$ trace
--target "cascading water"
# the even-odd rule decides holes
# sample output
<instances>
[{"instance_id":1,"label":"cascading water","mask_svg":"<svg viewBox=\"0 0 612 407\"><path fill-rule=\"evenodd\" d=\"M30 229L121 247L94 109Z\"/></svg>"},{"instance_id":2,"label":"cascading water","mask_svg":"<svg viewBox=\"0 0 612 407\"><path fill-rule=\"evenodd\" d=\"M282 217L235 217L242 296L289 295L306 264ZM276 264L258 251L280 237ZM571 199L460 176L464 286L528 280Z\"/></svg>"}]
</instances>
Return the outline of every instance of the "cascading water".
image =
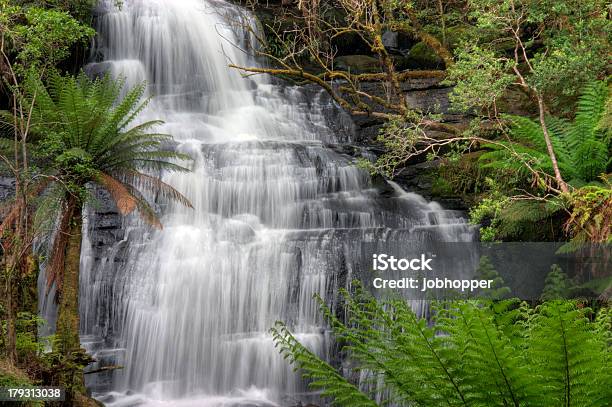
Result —
<instances>
[{"instance_id":1,"label":"cascading water","mask_svg":"<svg viewBox=\"0 0 612 407\"><path fill-rule=\"evenodd\" d=\"M108 405L192 405L202 406L257 405L296 405L298 400L307 400L304 384L277 352L267 331L279 320L286 321L300 340L323 356L329 349L313 293L333 301L335 292L369 266L355 242L368 241L377 247L435 240L453 241L471 239L471 230L452 213L413 194L390 190L384 197L372 184L367 174L327 146L339 143L323 119L322 108L334 107L323 97L313 100L296 87L280 86L261 76L245 78L227 67L229 61L244 65L257 64L239 49L246 46L247 31L227 24L227 16L236 21L245 12L225 2L209 0L126 0L118 7L113 0L105 0L99 5L97 61L87 66L90 72L108 71L125 77L129 86L145 81L153 98L142 119L163 119L166 123L158 130L174 135L179 150L193 156L192 173L164 174L162 178L189 197L195 209L158 200L164 230L154 232L135 217L124 221L125 238L107 250L102 259L90 260L91 250L84 246L81 311L84 342L98 360L125 367L112 373L110 383L90 383L95 394Z\"/></svg>"}]
</instances>

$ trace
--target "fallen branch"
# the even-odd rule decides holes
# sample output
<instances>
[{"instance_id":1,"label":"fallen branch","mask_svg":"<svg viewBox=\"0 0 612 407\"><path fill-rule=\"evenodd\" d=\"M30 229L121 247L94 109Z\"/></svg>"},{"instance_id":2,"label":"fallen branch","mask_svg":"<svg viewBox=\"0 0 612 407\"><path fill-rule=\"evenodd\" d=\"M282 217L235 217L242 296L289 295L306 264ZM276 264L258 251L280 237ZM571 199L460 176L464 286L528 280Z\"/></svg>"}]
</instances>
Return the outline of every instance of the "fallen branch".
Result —
<instances>
[{"instance_id":1,"label":"fallen branch","mask_svg":"<svg viewBox=\"0 0 612 407\"><path fill-rule=\"evenodd\" d=\"M117 365L113 365L111 366L107 366L92 370L84 372L84 374L93 374L108 371L119 369L123 369L124 367L125 366Z\"/></svg>"}]
</instances>

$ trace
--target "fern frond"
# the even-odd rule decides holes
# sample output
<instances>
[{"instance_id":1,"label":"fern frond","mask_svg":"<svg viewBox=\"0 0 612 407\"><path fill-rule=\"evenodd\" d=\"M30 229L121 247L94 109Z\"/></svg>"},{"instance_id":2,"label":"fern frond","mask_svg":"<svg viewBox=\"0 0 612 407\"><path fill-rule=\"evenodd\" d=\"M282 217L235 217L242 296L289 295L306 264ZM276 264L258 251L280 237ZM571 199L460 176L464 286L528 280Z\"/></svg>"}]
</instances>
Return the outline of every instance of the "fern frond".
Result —
<instances>
[{"instance_id":1,"label":"fern frond","mask_svg":"<svg viewBox=\"0 0 612 407\"><path fill-rule=\"evenodd\" d=\"M524 145L532 148L538 151L546 151L546 145L543 137L543 133L539 123L537 123L527 117L519 116L508 116L512 123L511 133L514 139Z\"/></svg>"},{"instance_id":2,"label":"fern frond","mask_svg":"<svg viewBox=\"0 0 612 407\"><path fill-rule=\"evenodd\" d=\"M96 180L100 185L110 193L119 211L122 215L126 215L134 211L137 207L137 200L123 183L115 179L111 176L100 171L97 175Z\"/></svg>"},{"instance_id":3,"label":"fern frond","mask_svg":"<svg viewBox=\"0 0 612 407\"><path fill-rule=\"evenodd\" d=\"M155 193L159 193L163 198L178 202L185 206L193 209L191 202L181 193L173 187L157 178L137 171L128 170L123 172L119 176L124 183L128 183L137 188L137 189L142 188Z\"/></svg>"},{"instance_id":4,"label":"fern frond","mask_svg":"<svg viewBox=\"0 0 612 407\"><path fill-rule=\"evenodd\" d=\"M538 307L528 338L528 353L532 361L530 377L541 391L533 405L584 406L606 406L612 395L612 384L609 365L603 366L600 357L602 351L601 344L594 335L585 316L585 310L578 309L572 301L550 301Z\"/></svg>"},{"instance_id":5,"label":"fern frond","mask_svg":"<svg viewBox=\"0 0 612 407\"><path fill-rule=\"evenodd\" d=\"M288 359L290 363L303 370L303 376L310 380L309 386L313 388L322 390L322 396L331 398L331 404L339 406L370 407L376 407L377 404L360 391L357 387L349 382L329 364L323 361L305 347L298 342L283 323L277 322L275 326L271 331L274 341L284 358Z\"/></svg>"},{"instance_id":6,"label":"fern frond","mask_svg":"<svg viewBox=\"0 0 612 407\"><path fill-rule=\"evenodd\" d=\"M142 194L137 188L129 184L124 184L129 191L132 196L136 198L138 211L140 217L146 224L160 230L164 228L157 213Z\"/></svg>"},{"instance_id":7,"label":"fern frond","mask_svg":"<svg viewBox=\"0 0 612 407\"><path fill-rule=\"evenodd\" d=\"M522 406L527 390L525 363L508 338L499 328L490 309L477 302L456 302L451 305L448 311L450 318L445 319L446 325L442 326L454 333L449 341L457 341L456 346L463 349L463 367L464 373L463 384L471 389L468 393L470 402L479 405ZM459 334L458 329L462 329L465 333ZM457 328L448 327L458 323Z\"/></svg>"}]
</instances>

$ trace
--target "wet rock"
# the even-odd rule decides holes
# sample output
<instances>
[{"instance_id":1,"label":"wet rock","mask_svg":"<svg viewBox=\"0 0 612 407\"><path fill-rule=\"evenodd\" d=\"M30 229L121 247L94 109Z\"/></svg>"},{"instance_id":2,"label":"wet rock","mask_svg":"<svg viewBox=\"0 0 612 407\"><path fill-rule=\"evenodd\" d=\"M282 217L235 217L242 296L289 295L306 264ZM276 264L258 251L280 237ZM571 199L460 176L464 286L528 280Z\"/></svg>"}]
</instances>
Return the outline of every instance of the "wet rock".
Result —
<instances>
[{"instance_id":1,"label":"wet rock","mask_svg":"<svg viewBox=\"0 0 612 407\"><path fill-rule=\"evenodd\" d=\"M5 200L12 196L14 194L15 190L15 181L13 178L5 177L0 177L0 202Z\"/></svg>"},{"instance_id":2,"label":"wet rock","mask_svg":"<svg viewBox=\"0 0 612 407\"><path fill-rule=\"evenodd\" d=\"M419 110L425 113L429 113L436 114L440 113L445 114L450 112L450 105L449 96L451 89L449 88L443 88L439 89L416 90L407 92L406 97L407 104L410 108Z\"/></svg>"},{"instance_id":3,"label":"wet rock","mask_svg":"<svg viewBox=\"0 0 612 407\"><path fill-rule=\"evenodd\" d=\"M255 232L253 228L247 223L236 220L226 220L218 231L217 234L217 238L222 241L226 241L233 242L239 244L245 244L250 242L254 240L255 236Z\"/></svg>"},{"instance_id":4,"label":"wet rock","mask_svg":"<svg viewBox=\"0 0 612 407\"><path fill-rule=\"evenodd\" d=\"M387 31L383 33L382 39L383 45L387 48L398 48L399 43L398 38L398 33L396 32L391 31Z\"/></svg>"},{"instance_id":5,"label":"wet rock","mask_svg":"<svg viewBox=\"0 0 612 407\"><path fill-rule=\"evenodd\" d=\"M396 190L388 183L384 177L378 174L372 176L372 185L377 188L380 196L384 198L391 198L397 194Z\"/></svg>"},{"instance_id":6,"label":"wet rock","mask_svg":"<svg viewBox=\"0 0 612 407\"><path fill-rule=\"evenodd\" d=\"M375 73L380 71L380 63L378 59L371 56L365 55L345 55L336 58L334 62L337 69L349 71L353 73Z\"/></svg>"}]
</instances>

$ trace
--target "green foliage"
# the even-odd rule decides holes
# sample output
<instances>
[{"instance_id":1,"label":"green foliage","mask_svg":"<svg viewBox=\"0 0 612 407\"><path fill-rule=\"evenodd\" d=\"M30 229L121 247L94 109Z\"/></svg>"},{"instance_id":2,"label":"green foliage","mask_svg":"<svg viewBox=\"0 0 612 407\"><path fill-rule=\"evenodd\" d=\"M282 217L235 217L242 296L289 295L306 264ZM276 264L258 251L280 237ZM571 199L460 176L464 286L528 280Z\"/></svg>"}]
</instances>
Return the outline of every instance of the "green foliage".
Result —
<instances>
[{"instance_id":1,"label":"green foliage","mask_svg":"<svg viewBox=\"0 0 612 407\"><path fill-rule=\"evenodd\" d=\"M96 4L96 0L10 0L11 3L24 9L35 8L42 8L64 12L69 14L76 19L84 23L90 22L93 9ZM121 3L118 0L117 3Z\"/></svg>"},{"instance_id":2,"label":"green foliage","mask_svg":"<svg viewBox=\"0 0 612 407\"><path fill-rule=\"evenodd\" d=\"M564 299L569 298L570 293L571 283L566 274L558 265L553 264L550 271L546 276L544 288L540 298L544 301Z\"/></svg>"},{"instance_id":3,"label":"green foliage","mask_svg":"<svg viewBox=\"0 0 612 407\"><path fill-rule=\"evenodd\" d=\"M508 202L508 198L498 194L492 193L491 196L485 197L475 206L470 209L470 222L473 224L481 224L480 237L481 241L486 242L495 241L498 234L497 228L501 222L499 218L503 207Z\"/></svg>"},{"instance_id":4,"label":"green foliage","mask_svg":"<svg viewBox=\"0 0 612 407\"><path fill-rule=\"evenodd\" d=\"M481 241L534 240L545 240L546 234L542 235L541 224L553 216L563 208L557 200L544 201L529 199L513 199L498 190L491 190L488 195L482 198L479 203L470 209L470 223L483 225L480 229Z\"/></svg>"},{"instance_id":5,"label":"green foliage","mask_svg":"<svg viewBox=\"0 0 612 407\"><path fill-rule=\"evenodd\" d=\"M609 86L605 80L591 83L584 88L577 105L577 112L573 123L561 122L557 121L560 125L553 128L564 139L567 146L571 164L575 167L576 178L584 180L588 182L594 180L605 172L611 162L610 149L612 140L610 131L605 131L602 125L606 104L612 99Z\"/></svg>"},{"instance_id":6,"label":"green foliage","mask_svg":"<svg viewBox=\"0 0 612 407\"><path fill-rule=\"evenodd\" d=\"M510 73L514 63L508 60L496 58L494 51L485 49L475 43L457 51L458 62L449 69L449 73L445 83L449 84L455 83L450 99L455 109L462 111L474 110L489 115L497 115L497 102L503 95L505 91L514 81L514 75ZM475 72L480 73L475 76Z\"/></svg>"},{"instance_id":7,"label":"green foliage","mask_svg":"<svg viewBox=\"0 0 612 407\"><path fill-rule=\"evenodd\" d=\"M21 76L25 76L27 71L34 72L40 75L46 69L54 66L69 56L73 46L80 43L85 45L95 33L92 28L79 22L68 13L59 9L48 9L37 6L21 7L0 2L0 25L6 41L11 46L8 52L14 56L16 63L13 69Z\"/></svg>"},{"instance_id":8,"label":"green foliage","mask_svg":"<svg viewBox=\"0 0 612 407\"><path fill-rule=\"evenodd\" d=\"M573 100L581 93L584 86L601 76L605 69L607 62L605 55L610 46L610 21L605 19L601 13L604 8L604 2L596 0L578 2L560 1L560 7L567 7L564 11L555 13L555 4L544 4L556 14L554 18L566 19L569 23L567 27L549 27L544 37L544 41L547 52L536 52L533 61L534 70L530 79L531 85L549 95L548 103L561 113L566 113Z\"/></svg>"},{"instance_id":9,"label":"green foliage","mask_svg":"<svg viewBox=\"0 0 612 407\"><path fill-rule=\"evenodd\" d=\"M542 235L541 222L547 220L563 207L554 199L549 201L529 199L514 199L508 196L502 185L495 179L487 177L485 181L488 187L488 191L475 206L470 209L470 223L481 225L480 232L481 241L487 242L513 240L544 240L535 238Z\"/></svg>"},{"instance_id":10,"label":"green foliage","mask_svg":"<svg viewBox=\"0 0 612 407\"><path fill-rule=\"evenodd\" d=\"M604 333L608 319L603 316L595 323L589 321L590 311L570 301L551 301L533 308L524 303L509 300L501 302L471 301L456 301L441 303L434 307L434 316L430 323L416 316L408 304L402 300L379 301L359 289L352 296L345 293L345 320L341 321L323 304L323 310L356 372L367 372L371 380L368 386L352 384L334 369L298 343L283 324L277 323L275 341L285 355L303 371L306 377L315 378L310 387L323 390L325 395L338 405L372 405L375 397L385 394L386 402L401 406L562 406L607 406L612 394L612 378L609 354L609 334ZM357 404L346 401L355 399Z\"/></svg>"},{"instance_id":11,"label":"green foliage","mask_svg":"<svg viewBox=\"0 0 612 407\"><path fill-rule=\"evenodd\" d=\"M578 102L576 115L574 121L570 122L566 120L551 117L547 120L547 124L560 169L565 178L578 185L596 180L610 166L610 132L605 130L602 125L606 104L610 98L610 92L606 81L596 81L586 86ZM552 163L547 151L541 125L526 117L512 116L511 140L492 143L483 146L489 150L480 157L485 168L512 170L520 173L526 178L530 172L529 168L552 175L553 171Z\"/></svg>"},{"instance_id":12,"label":"green foliage","mask_svg":"<svg viewBox=\"0 0 612 407\"><path fill-rule=\"evenodd\" d=\"M4 361L0 359L0 387L8 388L23 387L29 388L37 385L29 378L25 372L13 366L9 365ZM13 406L38 407L44 406L44 402L40 401L27 401L23 402L11 402L10 405Z\"/></svg>"},{"instance_id":13,"label":"green foliage","mask_svg":"<svg viewBox=\"0 0 612 407\"><path fill-rule=\"evenodd\" d=\"M341 375L330 365L319 358L295 339L284 324L277 322L276 326L271 331L276 345L283 356L291 363L304 370L304 376L311 380L311 387L321 389L323 397L331 397L333 405L343 406L348 405L359 407L371 407L377 405L361 392L356 386L352 384Z\"/></svg>"},{"instance_id":14,"label":"green foliage","mask_svg":"<svg viewBox=\"0 0 612 407\"><path fill-rule=\"evenodd\" d=\"M85 185L89 182L95 182L108 189L120 208L132 209L134 202L148 218L154 213L137 189L142 188L160 192L164 196L186 202L179 193L156 178L140 173L141 169L157 171L163 170L184 171L183 167L171 161L178 159L189 159L184 155L161 148L164 144L172 140L171 136L149 132L162 122L150 121L131 126L147 104L149 100L141 101L145 90L144 84L128 91L124 98L119 97L124 86L123 81L115 81L108 77L92 80L82 74L77 77L63 77L53 72L48 79L48 89L38 78L30 77L27 83L28 101L34 100L34 107L31 118L33 134L38 137L41 157L48 160L47 172L60 178L63 186L73 193L82 194L86 192Z\"/></svg>"},{"instance_id":15,"label":"green foliage","mask_svg":"<svg viewBox=\"0 0 612 407\"><path fill-rule=\"evenodd\" d=\"M42 344L37 340L36 333L38 327L44 320L36 315L26 312L20 312L17 316L16 324L17 334L17 351L21 360L23 360L29 356L38 356L44 349L44 344Z\"/></svg>"},{"instance_id":16,"label":"green foliage","mask_svg":"<svg viewBox=\"0 0 612 407\"><path fill-rule=\"evenodd\" d=\"M81 42L87 41L96 33L93 29L81 24L66 12L36 8L30 8L25 11L26 24L16 26L14 40L18 45L19 51L17 58L21 63L31 66L38 63L48 66L52 66L68 57L72 45Z\"/></svg>"},{"instance_id":17,"label":"green foliage","mask_svg":"<svg viewBox=\"0 0 612 407\"><path fill-rule=\"evenodd\" d=\"M486 179L490 176L489 172L478 163L479 151L474 153L468 153L458 154L457 157L444 157L438 170L439 176L436 182L443 186L450 188L452 194L463 196L466 199L470 199L470 195L482 193L487 190L487 183ZM514 181L511 179L506 179L503 184L509 184ZM495 179L501 179L503 175L498 172Z\"/></svg>"},{"instance_id":18,"label":"green foliage","mask_svg":"<svg viewBox=\"0 0 612 407\"><path fill-rule=\"evenodd\" d=\"M601 76L608 62L607 51L609 47L610 21L607 17L607 2L599 0L589 0L577 2L570 0L543 1L517 0L470 0L467 4L467 14L474 23L474 41L466 41L461 50L457 52L457 63L449 69L450 77L458 83L454 92L458 107L479 110L490 105L502 93L504 86L518 85L524 89L544 95L548 103L559 113L567 113L569 107L583 86ZM475 89L481 89L486 97L479 97ZM488 80L492 86L490 90L486 88ZM506 75L512 76L515 80L510 80Z\"/></svg>"},{"instance_id":19,"label":"green foliage","mask_svg":"<svg viewBox=\"0 0 612 407\"><path fill-rule=\"evenodd\" d=\"M479 261L479 265L474 276L474 279L483 280L493 280L491 284L490 288L481 290L478 294L478 298L481 298L495 300L500 300L508 297L511 292L510 288L506 286L502 278L495 269L490 259L486 256L482 256Z\"/></svg>"},{"instance_id":20,"label":"green foliage","mask_svg":"<svg viewBox=\"0 0 612 407\"><path fill-rule=\"evenodd\" d=\"M597 330L598 334L602 336L606 341L608 348L612 348L612 308L608 307L601 307L598 311L594 322Z\"/></svg>"},{"instance_id":21,"label":"green foliage","mask_svg":"<svg viewBox=\"0 0 612 407\"><path fill-rule=\"evenodd\" d=\"M68 12L80 21L85 22L91 21L92 11L95 6L97 2L96 0L52 0L45 2L52 7L61 9ZM121 5L122 1L120 0L115 0L115 4Z\"/></svg>"},{"instance_id":22,"label":"green foliage","mask_svg":"<svg viewBox=\"0 0 612 407\"><path fill-rule=\"evenodd\" d=\"M568 198L571 211L569 218L565 225L565 229L572 237L572 241L577 244L588 242L608 243L612 242L612 184L607 176L602 178L603 187L596 185L583 187L572 192Z\"/></svg>"},{"instance_id":23,"label":"green foliage","mask_svg":"<svg viewBox=\"0 0 612 407\"><path fill-rule=\"evenodd\" d=\"M29 380L0 372L0 387L28 387L33 385Z\"/></svg>"},{"instance_id":24,"label":"green foliage","mask_svg":"<svg viewBox=\"0 0 612 407\"><path fill-rule=\"evenodd\" d=\"M422 117L420 113L412 112L405 117L398 117L391 119L384 123L380 130L376 141L387 151L377 159L375 163L366 162L362 160L359 165L373 173L379 173L392 179L402 167L409 159L418 154L415 153L417 144L424 134L424 130L419 124L418 118Z\"/></svg>"}]
</instances>

